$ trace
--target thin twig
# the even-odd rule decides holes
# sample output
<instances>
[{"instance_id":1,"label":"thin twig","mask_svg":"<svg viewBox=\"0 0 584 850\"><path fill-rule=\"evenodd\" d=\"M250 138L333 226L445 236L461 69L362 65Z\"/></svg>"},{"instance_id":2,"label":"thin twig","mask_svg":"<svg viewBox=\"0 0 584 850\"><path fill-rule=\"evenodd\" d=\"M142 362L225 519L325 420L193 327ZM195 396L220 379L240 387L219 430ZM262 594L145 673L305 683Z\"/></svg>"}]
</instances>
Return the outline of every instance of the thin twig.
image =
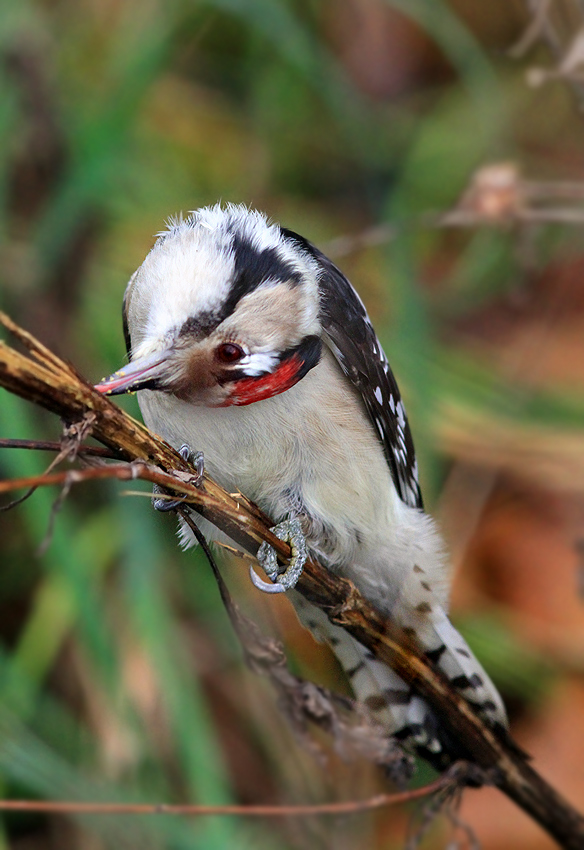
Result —
<instances>
[{"instance_id":1,"label":"thin twig","mask_svg":"<svg viewBox=\"0 0 584 850\"><path fill-rule=\"evenodd\" d=\"M535 2L528 2L528 6L532 14L532 18L518 41L509 50L509 55L513 58L519 59L541 39L545 36L548 12L553 0L535 0Z\"/></svg>"},{"instance_id":2,"label":"thin twig","mask_svg":"<svg viewBox=\"0 0 584 850\"><path fill-rule=\"evenodd\" d=\"M0 811L19 811L66 814L104 814L125 815L129 814L150 815L211 816L266 817L281 817L327 815L348 815L409 802L443 791L452 785L452 780L447 774L427 785L417 789L389 794L379 794L365 800L301 805L207 805L187 804L183 805L136 803L95 803L71 801L0 800Z\"/></svg>"},{"instance_id":3,"label":"thin twig","mask_svg":"<svg viewBox=\"0 0 584 850\"><path fill-rule=\"evenodd\" d=\"M36 492L37 486L31 486L25 494L11 501L5 505L0 505L0 512L7 512L17 507L22 504L32 496Z\"/></svg>"},{"instance_id":4,"label":"thin twig","mask_svg":"<svg viewBox=\"0 0 584 850\"><path fill-rule=\"evenodd\" d=\"M581 41L584 28L584 13L580 4L572 2L567 11L566 3L555 0L523 0L531 20L524 35L512 53L516 56L520 55L540 40L545 44L556 61L556 68L549 70L532 69L530 76L533 82L543 82L550 79L560 79L568 85L580 111L584 110L584 78L574 70L581 65L582 49ZM562 28L558 22L558 15L565 11L572 12L576 11L577 21L567 20Z\"/></svg>"},{"instance_id":5,"label":"thin twig","mask_svg":"<svg viewBox=\"0 0 584 850\"><path fill-rule=\"evenodd\" d=\"M20 439L0 438L0 449L20 449L59 452L63 449L62 443L58 441L47 441ZM79 455L84 456L94 456L108 459L115 459L115 454L103 447L93 446L80 446L78 450Z\"/></svg>"}]
</instances>

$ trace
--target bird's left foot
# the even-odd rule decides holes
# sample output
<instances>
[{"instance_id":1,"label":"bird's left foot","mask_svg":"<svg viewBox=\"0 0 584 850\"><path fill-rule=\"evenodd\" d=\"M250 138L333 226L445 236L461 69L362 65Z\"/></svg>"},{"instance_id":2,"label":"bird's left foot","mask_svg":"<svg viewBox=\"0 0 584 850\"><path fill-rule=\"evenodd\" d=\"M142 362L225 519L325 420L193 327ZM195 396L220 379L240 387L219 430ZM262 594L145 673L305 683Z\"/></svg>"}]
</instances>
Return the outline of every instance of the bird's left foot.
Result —
<instances>
[{"instance_id":1,"label":"bird's left foot","mask_svg":"<svg viewBox=\"0 0 584 850\"><path fill-rule=\"evenodd\" d=\"M273 583L264 582L256 573L250 565L250 576L253 584L259 589L268 593L279 593L284 592L294 587L298 581L307 559L307 548L306 541L298 517L289 517L270 530L281 540L289 543L291 550L291 556L290 563L281 574L275 549L265 542L260 547L257 554L257 560Z\"/></svg>"},{"instance_id":2,"label":"bird's left foot","mask_svg":"<svg viewBox=\"0 0 584 850\"><path fill-rule=\"evenodd\" d=\"M193 452L189 446L185 444L180 448L179 453L183 459L188 462L190 461L195 468L196 474L195 485L199 482L203 475L204 471L204 456L202 452ZM162 497L165 491L154 484L152 504L155 510L162 512L166 512L171 511L183 503L184 499L170 499Z\"/></svg>"}]
</instances>

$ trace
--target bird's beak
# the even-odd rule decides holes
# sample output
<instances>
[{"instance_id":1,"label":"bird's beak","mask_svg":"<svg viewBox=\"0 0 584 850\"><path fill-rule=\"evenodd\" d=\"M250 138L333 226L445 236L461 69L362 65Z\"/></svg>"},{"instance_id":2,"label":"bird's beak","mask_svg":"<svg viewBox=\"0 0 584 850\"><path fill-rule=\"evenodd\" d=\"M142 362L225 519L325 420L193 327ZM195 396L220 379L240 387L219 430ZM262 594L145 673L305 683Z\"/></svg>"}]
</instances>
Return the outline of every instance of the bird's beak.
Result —
<instances>
[{"instance_id":1,"label":"bird's beak","mask_svg":"<svg viewBox=\"0 0 584 850\"><path fill-rule=\"evenodd\" d=\"M127 365L116 371L112 375L95 385L95 389L105 395L114 395L127 393L151 387L164 373L171 352L167 350L160 352L156 352L150 355L134 360Z\"/></svg>"}]
</instances>

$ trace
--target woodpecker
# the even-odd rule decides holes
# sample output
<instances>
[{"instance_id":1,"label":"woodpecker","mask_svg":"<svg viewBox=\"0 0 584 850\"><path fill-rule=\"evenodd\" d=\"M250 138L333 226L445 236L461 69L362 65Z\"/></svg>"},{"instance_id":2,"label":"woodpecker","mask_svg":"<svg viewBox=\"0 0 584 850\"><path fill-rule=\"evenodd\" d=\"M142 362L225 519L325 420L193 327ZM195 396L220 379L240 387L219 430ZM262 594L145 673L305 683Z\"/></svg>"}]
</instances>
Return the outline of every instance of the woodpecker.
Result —
<instances>
[{"instance_id":1,"label":"woodpecker","mask_svg":"<svg viewBox=\"0 0 584 850\"><path fill-rule=\"evenodd\" d=\"M414 637L421 649L492 727L507 727L505 709L496 688L448 618L449 571L443 543L431 517L424 512L411 433L397 384L360 297L341 271L308 240L242 205L214 205L170 221L127 286L124 301L124 331L130 362L97 386L106 395L136 391L145 423L177 449L186 445L203 452L206 470L229 491L241 491L277 522L293 522L307 548L327 569L351 580L373 605ZM324 614L293 590L288 591L301 619L319 640L328 642L346 671L357 698L364 701L399 741L439 762L448 758L448 743L431 708L393 672L341 628L332 626ZM206 522L204 531L211 540L222 541L221 532ZM181 531L183 546L194 545L192 534L184 524ZM277 590L289 586L276 578Z\"/></svg>"}]
</instances>

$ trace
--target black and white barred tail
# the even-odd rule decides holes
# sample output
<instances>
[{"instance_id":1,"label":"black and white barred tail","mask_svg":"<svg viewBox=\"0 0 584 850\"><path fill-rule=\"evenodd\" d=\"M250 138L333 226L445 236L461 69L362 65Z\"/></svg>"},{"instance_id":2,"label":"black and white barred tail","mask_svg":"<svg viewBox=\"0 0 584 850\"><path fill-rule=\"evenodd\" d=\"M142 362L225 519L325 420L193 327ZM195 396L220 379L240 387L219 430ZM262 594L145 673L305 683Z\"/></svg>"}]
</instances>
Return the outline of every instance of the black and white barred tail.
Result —
<instances>
[{"instance_id":1,"label":"black and white barred tail","mask_svg":"<svg viewBox=\"0 0 584 850\"><path fill-rule=\"evenodd\" d=\"M324 612L295 593L291 597L301 622L310 630L319 641L328 643L347 675L357 699L365 704L371 712L406 749L418 752L438 768L444 768L463 754L456 751L456 744L447 738L438 718L427 703L392 670L344 630L331 624ZM454 688L462 694L489 726L507 728L506 711L496 688L462 637L452 625L444 611L434 608L432 621L417 622L416 627L401 624L415 632L415 639L428 658L448 679Z\"/></svg>"}]
</instances>

